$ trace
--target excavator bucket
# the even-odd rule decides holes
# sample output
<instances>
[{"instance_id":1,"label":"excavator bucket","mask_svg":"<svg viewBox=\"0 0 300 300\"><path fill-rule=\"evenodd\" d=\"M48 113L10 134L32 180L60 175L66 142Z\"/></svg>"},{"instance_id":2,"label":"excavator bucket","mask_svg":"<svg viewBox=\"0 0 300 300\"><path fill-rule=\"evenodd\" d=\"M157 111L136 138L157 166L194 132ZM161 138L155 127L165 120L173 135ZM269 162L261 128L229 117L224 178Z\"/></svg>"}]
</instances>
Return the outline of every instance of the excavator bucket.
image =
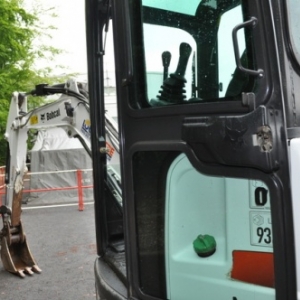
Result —
<instances>
[{"instance_id":1,"label":"excavator bucket","mask_svg":"<svg viewBox=\"0 0 300 300\"><path fill-rule=\"evenodd\" d=\"M32 275L35 273L41 273L41 270L36 263L34 259L28 246L26 236L23 231L21 220L19 225L15 227L11 227L9 222L4 221L4 228L0 231L1 247L1 259L4 267L8 272L19 275L20 277L24 278L25 274Z\"/></svg>"},{"instance_id":2,"label":"excavator bucket","mask_svg":"<svg viewBox=\"0 0 300 300\"><path fill-rule=\"evenodd\" d=\"M18 275L24 279L25 274L32 275L34 272L41 273L41 269L37 265L32 255L28 246L21 219L21 215L22 209L21 210L23 187L22 176L17 175L14 184L14 188L12 192L12 209L4 205L0 207L0 211L3 221L3 227L0 232L1 244L1 259L4 267L7 271ZM7 192L10 193L9 189Z\"/></svg>"},{"instance_id":3,"label":"excavator bucket","mask_svg":"<svg viewBox=\"0 0 300 300\"><path fill-rule=\"evenodd\" d=\"M3 235L1 243L1 259L4 267L7 271L18 275L23 278L27 274L32 276L34 272L41 273L41 269L37 265L33 258L27 243L25 235L24 237L24 241L13 242L9 245L7 238Z\"/></svg>"}]
</instances>

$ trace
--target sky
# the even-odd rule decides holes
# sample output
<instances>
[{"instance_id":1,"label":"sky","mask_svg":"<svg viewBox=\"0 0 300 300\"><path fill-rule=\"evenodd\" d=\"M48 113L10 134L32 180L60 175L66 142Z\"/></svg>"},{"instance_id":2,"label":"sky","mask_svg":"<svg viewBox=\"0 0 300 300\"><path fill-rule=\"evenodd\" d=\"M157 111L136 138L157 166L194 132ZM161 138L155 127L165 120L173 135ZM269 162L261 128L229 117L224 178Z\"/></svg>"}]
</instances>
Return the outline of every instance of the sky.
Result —
<instances>
[{"instance_id":1,"label":"sky","mask_svg":"<svg viewBox=\"0 0 300 300\"><path fill-rule=\"evenodd\" d=\"M29 11L37 5L41 5L46 10L50 8L54 8L53 12L58 16L54 18L45 16L44 15L41 21L46 25L54 25L57 29L50 32L52 38L44 38L43 42L47 45L50 45L56 48L63 50L64 53L55 57L54 61L40 62L40 66L44 64L49 67L57 71L54 75L64 75L64 73L79 73L80 80L81 79L87 80L87 65L86 50L85 27L85 0L24 0L24 5ZM62 65L66 67L66 69L62 70L56 67L58 65Z\"/></svg>"}]
</instances>

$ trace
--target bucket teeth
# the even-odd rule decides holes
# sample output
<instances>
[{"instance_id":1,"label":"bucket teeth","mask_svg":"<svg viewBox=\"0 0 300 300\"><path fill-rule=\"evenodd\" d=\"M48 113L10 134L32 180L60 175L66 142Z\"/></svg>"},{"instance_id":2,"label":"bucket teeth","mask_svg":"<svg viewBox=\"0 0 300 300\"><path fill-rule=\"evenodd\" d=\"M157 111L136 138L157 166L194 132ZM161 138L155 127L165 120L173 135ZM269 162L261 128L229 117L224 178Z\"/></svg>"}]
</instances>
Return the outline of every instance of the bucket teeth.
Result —
<instances>
[{"instance_id":1,"label":"bucket teeth","mask_svg":"<svg viewBox=\"0 0 300 300\"><path fill-rule=\"evenodd\" d=\"M24 270L25 273L29 275L33 275L34 273L31 269L30 267L25 267Z\"/></svg>"},{"instance_id":2,"label":"bucket teeth","mask_svg":"<svg viewBox=\"0 0 300 300\"><path fill-rule=\"evenodd\" d=\"M42 271L37 265L33 265L32 268L32 270L36 273L41 273Z\"/></svg>"},{"instance_id":3,"label":"bucket teeth","mask_svg":"<svg viewBox=\"0 0 300 300\"><path fill-rule=\"evenodd\" d=\"M35 274L33 273L41 273L41 269L36 265L31 266L33 267L24 267L24 269L22 270L16 270L16 274L20 276L21 278L25 278L26 276L26 274L31 276Z\"/></svg>"},{"instance_id":4,"label":"bucket teeth","mask_svg":"<svg viewBox=\"0 0 300 300\"><path fill-rule=\"evenodd\" d=\"M21 278L25 278L25 275L23 270L18 270L17 273Z\"/></svg>"}]
</instances>

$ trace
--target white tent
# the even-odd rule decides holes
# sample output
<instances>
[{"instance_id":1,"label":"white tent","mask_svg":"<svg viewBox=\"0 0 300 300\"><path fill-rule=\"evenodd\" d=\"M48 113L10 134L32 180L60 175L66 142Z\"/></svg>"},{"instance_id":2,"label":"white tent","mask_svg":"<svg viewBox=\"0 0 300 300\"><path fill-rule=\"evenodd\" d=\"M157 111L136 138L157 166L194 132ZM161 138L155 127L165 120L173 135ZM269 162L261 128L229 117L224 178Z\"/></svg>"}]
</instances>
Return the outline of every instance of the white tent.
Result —
<instances>
[{"instance_id":1,"label":"white tent","mask_svg":"<svg viewBox=\"0 0 300 300\"><path fill-rule=\"evenodd\" d=\"M82 146L79 140L75 138L69 138L67 135L66 131L62 128L50 128L46 130L42 130L38 131L38 134L34 145L31 151L57 150L82 148Z\"/></svg>"},{"instance_id":2,"label":"white tent","mask_svg":"<svg viewBox=\"0 0 300 300\"><path fill-rule=\"evenodd\" d=\"M74 203L78 202L78 189L62 189L66 188L78 186L77 178L77 174L76 170L82 170L82 186L93 185L92 176L92 163L91 159L83 147L78 139L68 137L67 133L61 128L51 128L39 131L34 145L29 154L31 163L30 168L31 175L30 178L30 190L47 189L59 189L59 190L48 192L32 192L25 198L26 204L39 205L44 205L68 203ZM82 190L84 191L84 201L91 201L93 198L93 188L87 188ZM61 172L71 170L70 172Z\"/></svg>"}]
</instances>

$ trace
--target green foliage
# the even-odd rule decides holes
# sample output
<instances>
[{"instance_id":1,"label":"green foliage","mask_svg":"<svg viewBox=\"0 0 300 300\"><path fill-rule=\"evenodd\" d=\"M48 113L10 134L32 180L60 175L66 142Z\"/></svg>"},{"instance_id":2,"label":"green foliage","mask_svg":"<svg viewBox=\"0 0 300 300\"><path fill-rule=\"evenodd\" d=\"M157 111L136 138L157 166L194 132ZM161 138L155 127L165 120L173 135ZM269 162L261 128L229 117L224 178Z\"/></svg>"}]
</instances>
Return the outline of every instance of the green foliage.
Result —
<instances>
[{"instance_id":1,"label":"green foliage","mask_svg":"<svg viewBox=\"0 0 300 300\"><path fill-rule=\"evenodd\" d=\"M36 61L41 58L50 59L61 51L57 49L43 44L39 44L39 38L46 35L51 36L50 31L55 28L52 26L43 25L40 19L44 16L45 13L52 14L51 9L45 10L40 6L36 6L34 12L29 12L24 9L24 4L22 0L1 0L0 3L0 104L0 165L4 164L6 152L6 143L4 139L4 134L6 126L6 121L12 92L17 91L29 91L33 89L36 84L57 82L57 79L51 75L51 68L46 68L38 69L35 65ZM42 98L34 98L31 102L31 108L41 104Z\"/></svg>"}]
</instances>

